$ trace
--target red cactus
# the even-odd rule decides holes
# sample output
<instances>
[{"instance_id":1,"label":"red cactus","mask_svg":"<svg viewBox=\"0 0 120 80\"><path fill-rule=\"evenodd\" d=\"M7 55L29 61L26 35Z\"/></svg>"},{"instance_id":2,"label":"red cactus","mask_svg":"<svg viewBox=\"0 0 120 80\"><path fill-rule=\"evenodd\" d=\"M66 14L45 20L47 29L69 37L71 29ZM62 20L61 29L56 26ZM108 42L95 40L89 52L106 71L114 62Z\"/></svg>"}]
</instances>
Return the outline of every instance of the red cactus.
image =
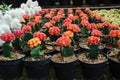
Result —
<instances>
[{"instance_id":1,"label":"red cactus","mask_svg":"<svg viewBox=\"0 0 120 80\"><path fill-rule=\"evenodd\" d=\"M21 29L25 32L30 32L32 30L30 26L26 25L28 26L25 26Z\"/></svg>"},{"instance_id":2,"label":"red cactus","mask_svg":"<svg viewBox=\"0 0 120 80\"><path fill-rule=\"evenodd\" d=\"M3 33L0 37L0 39L1 39L6 42L10 42L14 40L15 38L14 34L9 32L5 32L7 33Z\"/></svg>"},{"instance_id":3,"label":"red cactus","mask_svg":"<svg viewBox=\"0 0 120 80\"><path fill-rule=\"evenodd\" d=\"M80 32L80 30L79 26L75 24L72 24L68 26L67 29L73 32Z\"/></svg>"},{"instance_id":4,"label":"red cactus","mask_svg":"<svg viewBox=\"0 0 120 80\"><path fill-rule=\"evenodd\" d=\"M35 16L34 21L35 24L37 24L41 23L41 16Z\"/></svg>"},{"instance_id":5,"label":"red cactus","mask_svg":"<svg viewBox=\"0 0 120 80\"><path fill-rule=\"evenodd\" d=\"M95 45L99 43L100 42L100 38L99 38L95 36L91 36L89 37L88 38L88 43Z\"/></svg>"},{"instance_id":6,"label":"red cactus","mask_svg":"<svg viewBox=\"0 0 120 80\"><path fill-rule=\"evenodd\" d=\"M38 38L42 41L46 39L46 34L42 32L35 32L33 36L35 39L37 37Z\"/></svg>"},{"instance_id":7,"label":"red cactus","mask_svg":"<svg viewBox=\"0 0 120 80\"><path fill-rule=\"evenodd\" d=\"M72 38L74 35L72 31L67 31L63 33L62 36L70 38Z\"/></svg>"},{"instance_id":8,"label":"red cactus","mask_svg":"<svg viewBox=\"0 0 120 80\"><path fill-rule=\"evenodd\" d=\"M57 39L56 44L59 46L64 46L64 47L72 45L71 44L71 39L66 37L61 37Z\"/></svg>"},{"instance_id":9,"label":"red cactus","mask_svg":"<svg viewBox=\"0 0 120 80\"><path fill-rule=\"evenodd\" d=\"M47 13L45 16L45 18L49 19L53 17L52 16L50 13Z\"/></svg>"},{"instance_id":10,"label":"red cactus","mask_svg":"<svg viewBox=\"0 0 120 80\"><path fill-rule=\"evenodd\" d=\"M102 32L96 29L94 29L91 33L92 36L102 36Z\"/></svg>"},{"instance_id":11,"label":"red cactus","mask_svg":"<svg viewBox=\"0 0 120 80\"><path fill-rule=\"evenodd\" d=\"M106 27L109 27L110 23L106 21L102 24Z\"/></svg>"},{"instance_id":12,"label":"red cactus","mask_svg":"<svg viewBox=\"0 0 120 80\"><path fill-rule=\"evenodd\" d=\"M52 35L56 35L60 34L60 29L57 27L51 27L49 30L49 34Z\"/></svg>"},{"instance_id":13,"label":"red cactus","mask_svg":"<svg viewBox=\"0 0 120 80\"><path fill-rule=\"evenodd\" d=\"M120 37L120 30L111 30L109 34L111 38L112 37Z\"/></svg>"},{"instance_id":14,"label":"red cactus","mask_svg":"<svg viewBox=\"0 0 120 80\"><path fill-rule=\"evenodd\" d=\"M92 30L96 29L96 24L92 23L90 24L88 24L87 27L88 30Z\"/></svg>"},{"instance_id":15,"label":"red cactus","mask_svg":"<svg viewBox=\"0 0 120 80\"><path fill-rule=\"evenodd\" d=\"M43 27L45 28L49 28L54 25L50 22L46 22Z\"/></svg>"},{"instance_id":16,"label":"red cactus","mask_svg":"<svg viewBox=\"0 0 120 80\"><path fill-rule=\"evenodd\" d=\"M30 15L28 14L24 14L23 17L24 19L29 20L30 19Z\"/></svg>"},{"instance_id":17,"label":"red cactus","mask_svg":"<svg viewBox=\"0 0 120 80\"><path fill-rule=\"evenodd\" d=\"M28 22L27 25L32 27L36 24L34 22Z\"/></svg>"},{"instance_id":18,"label":"red cactus","mask_svg":"<svg viewBox=\"0 0 120 80\"><path fill-rule=\"evenodd\" d=\"M16 38L21 38L25 35L24 34L23 30L19 29L17 29L13 31L13 35L14 34Z\"/></svg>"}]
</instances>

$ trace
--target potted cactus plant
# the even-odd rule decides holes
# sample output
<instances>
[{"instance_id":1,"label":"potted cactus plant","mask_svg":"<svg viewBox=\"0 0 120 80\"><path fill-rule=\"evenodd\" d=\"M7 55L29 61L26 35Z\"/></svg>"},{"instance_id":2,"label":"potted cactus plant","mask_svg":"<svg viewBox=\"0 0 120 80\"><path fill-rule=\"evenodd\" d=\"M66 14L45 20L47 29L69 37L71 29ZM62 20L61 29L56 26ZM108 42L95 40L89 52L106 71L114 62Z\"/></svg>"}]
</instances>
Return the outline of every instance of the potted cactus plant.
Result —
<instances>
[{"instance_id":1,"label":"potted cactus plant","mask_svg":"<svg viewBox=\"0 0 120 80\"><path fill-rule=\"evenodd\" d=\"M18 51L23 51L24 47L24 43L22 39L24 35L24 34L23 30L19 29L15 29L14 31L13 29L13 33L15 36L15 38L12 43L15 49L20 50Z\"/></svg>"},{"instance_id":2,"label":"potted cactus plant","mask_svg":"<svg viewBox=\"0 0 120 80\"><path fill-rule=\"evenodd\" d=\"M50 41L52 41L54 43L57 39L60 35L60 31L59 27L54 27L56 26L52 27L49 29L49 33L50 37L49 35ZM54 44L54 45L55 45L56 44Z\"/></svg>"},{"instance_id":3,"label":"potted cactus plant","mask_svg":"<svg viewBox=\"0 0 120 80\"><path fill-rule=\"evenodd\" d=\"M83 50L89 50L90 49L89 44L86 38L85 40L81 40L79 44L79 45L82 51ZM93 36L97 36L97 37L101 38L102 34L102 32L96 29L95 29L91 31L91 35ZM100 44L98 47L101 52L105 47L105 45L101 43Z\"/></svg>"},{"instance_id":4,"label":"potted cactus plant","mask_svg":"<svg viewBox=\"0 0 120 80\"><path fill-rule=\"evenodd\" d=\"M49 75L49 71L50 57L49 55L45 55L44 49L45 51L46 47L45 45L46 45L44 41L46 39L46 35L45 34L41 32L42 33L37 32L33 35L35 36L27 42L29 43L27 43L31 50L30 53L30 55L24 59L24 63L28 78L29 79L34 80L38 79L43 80L48 80Z\"/></svg>"},{"instance_id":5,"label":"potted cactus plant","mask_svg":"<svg viewBox=\"0 0 120 80\"><path fill-rule=\"evenodd\" d=\"M18 78L22 77L22 71L23 67L22 63L22 59L24 56L24 55L17 53L19 52L14 52L13 49L12 42L15 38L14 34L10 32L6 32L4 33L0 36L1 41L2 40L6 42L4 43L3 44L3 49L1 54L0 55L0 67L1 65L0 70L0 75L2 78L3 79L17 79L15 78L20 79Z\"/></svg>"},{"instance_id":6,"label":"potted cactus plant","mask_svg":"<svg viewBox=\"0 0 120 80\"><path fill-rule=\"evenodd\" d=\"M106 56L101 53L103 52L100 52L98 46L99 46L100 38L95 36L92 36L88 37L89 48L90 48L88 52L83 52L80 54L78 59L79 59L82 70L82 71L84 78L90 79L93 80L101 79L103 77L104 69L104 68L106 64L107 60Z\"/></svg>"},{"instance_id":7,"label":"potted cactus plant","mask_svg":"<svg viewBox=\"0 0 120 80\"><path fill-rule=\"evenodd\" d=\"M56 76L58 80L73 80L74 78L75 71L77 66L77 59L75 55L74 56L73 46L71 46L71 39L67 37L61 37L57 39L56 44L56 45L61 47L60 52L61 50L61 52L52 56L51 60L52 60L55 71Z\"/></svg>"},{"instance_id":8,"label":"potted cactus plant","mask_svg":"<svg viewBox=\"0 0 120 80\"><path fill-rule=\"evenodd\" d=\"M119 73L120 68L119 70L120 64L120 48L119 50L120 46L120 40L117 40L117 44L116 47L114 47L107 52L108 61L109 63L109 67L111 75L118 79L120 78L120 71Z\"/></svg>"}]
</instances>

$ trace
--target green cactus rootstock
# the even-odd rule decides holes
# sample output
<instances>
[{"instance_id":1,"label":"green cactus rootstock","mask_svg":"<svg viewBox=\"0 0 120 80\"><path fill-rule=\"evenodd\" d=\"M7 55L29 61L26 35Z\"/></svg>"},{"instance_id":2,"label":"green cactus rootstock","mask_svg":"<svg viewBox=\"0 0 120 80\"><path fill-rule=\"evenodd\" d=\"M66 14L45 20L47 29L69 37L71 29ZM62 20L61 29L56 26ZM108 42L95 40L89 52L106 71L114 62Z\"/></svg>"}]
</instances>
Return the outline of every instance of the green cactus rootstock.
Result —
<instances>
[{"instance_id":1,"label":"green cactus rootstock","mask_svg":"<svg viewBox=\"0 0 120 80\"><path fill-rule=\"evenodd\" d=\"M77 33L74 33L74 34L73 38L76 43L78 43L79 39L79 35L78 37Z\"/></svg>"},{"instance_id":2,"label":"green cactus rootstock","mask_svg":"<svg viewBox=\"0 0 120 80\"><path fill-rule=\"evenodd\" d=\"M113 43L111 44L115 47L117 47L117 43L119 39L120 38L113 38L111 43Z\"/></svg>"},{"instance_id":3,"label":"green cactus rootstock","mask_svg":"<svg viewBox=\"0 0 120 80\"><path fill-rule=\"evenodd\" d=\"M7 42L3 44L3 54L6 58L7 57L11 58L12 56L12 44L9 42Z\"/></svg>"},{"instance_id":4,"label":"green cactus rootstock","mask_svg":"<svg viewBox=\"0 0 120 80\"><path fill-rule=\"evenodd\" d=\"M30 53L31 57L41 56L44 56L44 53L41 46L37 46L39 47L36 47L30 50L32 51Z\"/></svg>"},{"instance_id":5,"label":"green cactus rootstock","mask_svg":"<svg viewBox=\"0 0 120 80\"><path fill-rule=\"evenodd\" d=\"M16 38L13 42L13 46L14 48L19 50L23 50L24 46L24 44L21 38Z\"/></svg>"},{"instance_id":6,"label":"green cactus rootstock","mask_svg":"<svg viewBox=\"0 0 120 80\"><path fill-rule=\"evenodd\" d=\"M90 31L86 28L85 27L81 28L81 33L86 36L89 36L90 35Z\"/></svg>"},{"instance_id":7,"label":"green cactus rootstock","mask_svg":"<svg viewBox=\"0 0 120 80\"><path fill-rule=\"evenodd\" d=\"M92 45L92 44L88 47L90 47L89 51L89 55L90 59L97 59L98 53L99 55L99 50L98 45Z\"/></svg>"},{"instance_id":8,"label":"green cactus rootstock","mask_svg":"<svg viewBox=\"0 0 120 80\"><path fill-rule=\"evenodd\" d=\"M35 33L37 31L35 26L33 26L32 29L32 33Z\"/></svg>"},{"instance_id":9,"label":"green cactus rootstock","mask_svg":"<svg viewBox=\"0 0 120 80\"><path fill-rule=\"evenodd\" d=\"M61 55L64 57L68 57L72 56L74 52L73 51L73 46L68 46L66 47L61 47Z\"/></svg>"},{"instance_id":10,"label":"green cactus rootstock","mask_svg":"<svg viewBox=\"0 0 120 80\"><path fill-rule=\"evenodd\" d=\"M61 36L57 35L51 35L50 38L51 41L55 41Z\"/></svg>"},{"instance_id":11,"label":"green cactus rootstock","mask_svg":"<svg viewBox=\"0 0 120 80\"><path fill-rule=\"evenodd\" d=\"M29 41L27 40L31 40L29 39L33 38L33 33L31 32L26 32L23 38L24 41L27 42Z\"/></svg>"},{"instance_id":12,"label":"green cactus rootstock","mask_svg":"<svg viewBox=\"0 0 120 80\"><path fill-rule=\"evenodd\" d=\"M46 45L45 41L42 41L41 44L41 49L44 50L46 49Z\"/></svg>"},{"instance_id":13,"label":"green cactus rootstock","mask_svg":"<svg viewBox=\"0 0 120 80\"><path fill-rule=\"evenodd\" d=\"M105 35L108 35L110 31L109 27L105 27L102 29L102 33Z\"/></svg>"}]
</instances>

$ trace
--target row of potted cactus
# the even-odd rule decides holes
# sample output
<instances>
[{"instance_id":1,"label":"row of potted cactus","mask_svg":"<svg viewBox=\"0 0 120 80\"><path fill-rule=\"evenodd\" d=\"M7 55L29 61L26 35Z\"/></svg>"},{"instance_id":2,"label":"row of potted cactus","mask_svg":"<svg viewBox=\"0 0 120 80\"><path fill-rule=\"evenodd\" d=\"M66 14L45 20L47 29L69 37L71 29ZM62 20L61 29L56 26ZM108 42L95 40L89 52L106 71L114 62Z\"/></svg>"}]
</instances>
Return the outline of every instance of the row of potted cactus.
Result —
<instances>
[{"instance_id":1,"label":"row of potted cactus","mask_svg":"<svg viewBox=\"0 0 120 80\"><path fill-rule=\"evenodd\" d=\"M12 29L8 32L6 31L2 33L1 32L0 39L4 41L2 48L2 51L0 57L0 73L1 77L5 79L8 78L18 78L22 76L23 65L25 67L28 78L33 80L35 79L48 80L50 65L51 61L55 70L56 76L58 80L73 80L74 78L75 71L77 67L77 62L79 61L82 68L83 76L86 78L95 79L102 78L103 76L104 68L108 59L110 58L113 61L111 57L116 56L113 53L115 52L110 52L110 54L106 55L106 54L102 52L106 46L108 44L113 46L114 47L119 47L120 43L119 36L119 32L118 25L109 23L110 22L103 22L102 20L102 16L99 16L101 15L95 13L88 8L84 10L79 9L81 8L77 8L75 9L70 8L65 10L63 9L49 9L51 10L45 9L41 10L36 13L31 15L26 13L22 15L20 19L20 23L22 26L21 28L17 29L17 27ZM82 50L80 43L85 43L88 48L86 50ZM103 48L101 49L99 48L102 42L106 45L101 47ZM55 47L51 50L47 47L50 45L53 47ZM7 78L6 75L10 75ZM115 54L119 54L119 52ZM82 47L85 48L87 47ZM15 65L16 62L16 67ZM16 70L14 69L17 68Z\"/></svg>"},{"instance_id":2,"label":"row of potted cactus","mask_svg":"<svg viewBox=\"0 0 120 80\"><path fill-rule=\"evenodd\" d=\"M100 10L94 10L94 12L100 14L102 17L103 15L103 21L108 21L114 24L120 25L120 10L118 9L112 9L108 10L104 9L105 10L102 9Z\"/></svg>"}]
</instances>

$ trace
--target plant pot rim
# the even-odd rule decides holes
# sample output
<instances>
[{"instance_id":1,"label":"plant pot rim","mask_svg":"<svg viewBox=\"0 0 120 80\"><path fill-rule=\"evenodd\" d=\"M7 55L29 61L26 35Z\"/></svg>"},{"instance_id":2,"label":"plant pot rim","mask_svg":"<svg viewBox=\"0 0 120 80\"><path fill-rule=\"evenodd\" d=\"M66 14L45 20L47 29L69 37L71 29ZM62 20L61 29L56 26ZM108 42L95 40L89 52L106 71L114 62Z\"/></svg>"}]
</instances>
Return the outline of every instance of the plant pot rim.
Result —
<instances>
[{"instance_id":1,"label":"plant pot rim","mask_svg":"<svg viewBox=\"0 0 120 80\"><path fill-rule=\"evenodd\" d=\"M112 50L109 50L107 53L107 58L117 63L120 63L120 62L117 61L111 58L110 57L109 55Z\"/></svg>"},{"instance_id":2,"label":"plant pot rim","mask_svg":"<svg viewBox=\"0 0 120 80\"><path fill-rule=\"evenodd\" d=\"M24 60L28 57L30 56L28 56L24 58L23 61L29 63L27 62L31 63L40 62L47 61L51 61L51 59L49 58L43 60L33 61Z\"/></svg>"},{"instance_id":3,"label":"plant pot rim","mask_svg":"<svg viewBox=\"0 0 120 80\"><path fill-rule=\"evenodd\" d=\"M23 57L17 59L9 60L0 60L0 62L10 62L19 60L23 60L25 58L25 54Z\"/></svg>"},{"instance_id":4,"label":"plant pot rim","mask_svg":"<svg viewBox=\"0 0 120 80\"><path fill-rule=\"evenodd\" d=\"M103 62L93 64L81 61L81 59L80 61L78 56L78 58L79 62L90 65L96 65L103 64L109 61L108 60L108 59L106 55L104 54L101 53L103 52L99 53L103 55L106 57L106 60ZM84 52L84 54L85 54L85 53Z\"/></svg>"},{"instance_id":5,"label":"plant pot rim","mask_svg":"<svg viewBox=\"0 0 120 80\"><path fill-rule=\"evenodd\" d=\"M64 65L73 63L78 61L78 59L75 60L70 62L64 63L56 62L52 60L50 60L54 63Z\"/></svg>"},{"instance_id":6,"label":"plant pot rim","mask_svg":"<svg viewBox=\"0 0 120 80\"><path fill-rule=\"evenodd\" d=\"M89 50L89 48L85 48L81 46L80 45L83 43L87 43L85 42L79 42L79 46L80 47L84 49ZM100 45L104 46L101 48L98 49L101 50L105 48L105 44L101 43L100 43L99 47Z\"/></svg>"},{"instance_id":7,"label":"plant pot rim","mask_svg":"<svg viewBox=\"0 0 120 80\"><path fill-rule=\"evenodd\" d=\"M66 64L70 64L78 61L78 58L76 56L76 60L69 62L63 62L59 63L61 62L57 62L53 60L52 61L52 57L50 58L53 63L66 65ZM56 55L55 53L53 56ZM75 55L75 54L74 53L74 55Z\"/></svg>"}]
</instances>

